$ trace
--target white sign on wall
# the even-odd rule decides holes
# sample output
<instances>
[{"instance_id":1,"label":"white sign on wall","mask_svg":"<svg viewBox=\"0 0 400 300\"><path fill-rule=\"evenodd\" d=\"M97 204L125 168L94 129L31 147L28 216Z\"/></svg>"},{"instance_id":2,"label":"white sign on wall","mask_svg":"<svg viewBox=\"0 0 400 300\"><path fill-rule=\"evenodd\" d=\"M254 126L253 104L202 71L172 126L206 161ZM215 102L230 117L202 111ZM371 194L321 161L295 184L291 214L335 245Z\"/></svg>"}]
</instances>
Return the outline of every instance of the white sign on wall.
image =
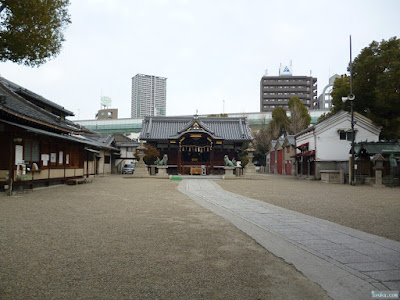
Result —
<instances>
[{"instance_id":1,"label":"white sign on wall","mask_svg":"<svg viewBox=\"0 0 400 300\"><path fill-rule=\"evenodd\" d=\"M41 157L42 163L43 161L43 166L47 166L48 164L49 158L49 154L42 154Z\"/></svg>"},{"instance_id":2,"label":"white sign on wall","mask_svg":"<svg viewBox=\"0 0 400 300\"><path fill-rule=\"evenodd\" d=\"M23 146L21 145L16 145L15 148L15 165L21 164L24 163L23 156Z\"/></svg>"}]
</instances>

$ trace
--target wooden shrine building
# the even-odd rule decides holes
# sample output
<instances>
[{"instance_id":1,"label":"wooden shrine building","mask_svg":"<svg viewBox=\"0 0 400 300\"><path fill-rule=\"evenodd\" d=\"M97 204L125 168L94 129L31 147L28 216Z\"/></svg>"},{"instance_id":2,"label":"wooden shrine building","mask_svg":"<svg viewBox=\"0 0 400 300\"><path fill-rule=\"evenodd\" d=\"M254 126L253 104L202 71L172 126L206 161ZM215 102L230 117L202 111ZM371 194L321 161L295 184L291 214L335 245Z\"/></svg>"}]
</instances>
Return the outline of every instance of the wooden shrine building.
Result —
<instances>
[{"instance_id":1,"label":"wooden shrine building","mask_svg":"<svg viewBox=\"0 0 400 300\"><path fill-rule=\"evenodd\" d=\"M139 138L160 151L160 156L168 154L168 174L191 174L193 169L197 169L201 168L206 171L206 174L224 174L224 156L227 155L230 160L234 159L239 161L239 154L243 149L243 144L252 141L252 136L246 118L210 117L200 117L196 115L195 116L177 117L145 117L143 124L141 133Z\"/></svg>"},{"instance_id":2,"label":"wooden shrine building","mask_svg":"<svg viewBox=\"0 0 400 300\"><path fill-rule=\"evenodd\" d=\"M112 137L102 137L83 127L65 118L74 114L72 112L53 102L0 76L0 191L5 190L10 196L14 190L19 190L54 184L64 183L74 179L81 179L111 172L113 163L119 156L120 150L113 145Z\"/></svg>"}]
</instances>

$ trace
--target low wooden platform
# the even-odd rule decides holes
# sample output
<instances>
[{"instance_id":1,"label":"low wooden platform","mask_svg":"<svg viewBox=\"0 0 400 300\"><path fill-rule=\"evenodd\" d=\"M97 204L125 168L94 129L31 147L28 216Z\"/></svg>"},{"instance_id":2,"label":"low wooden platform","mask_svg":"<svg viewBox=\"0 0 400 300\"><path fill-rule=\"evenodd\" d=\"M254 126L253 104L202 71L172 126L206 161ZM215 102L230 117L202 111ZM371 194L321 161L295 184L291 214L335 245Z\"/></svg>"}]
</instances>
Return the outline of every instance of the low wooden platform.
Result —
<instances>
[{"instance_id":1,"label":"low wooden platform","mask_svg":"<svg viewBox=\"0 0 400 300\"><path fill-rule=\"evenodd\" d=\"M203 171L204 170L200 167L190 167L190 174L193 175L202 175Z\"/></svg>"}]
</instances>

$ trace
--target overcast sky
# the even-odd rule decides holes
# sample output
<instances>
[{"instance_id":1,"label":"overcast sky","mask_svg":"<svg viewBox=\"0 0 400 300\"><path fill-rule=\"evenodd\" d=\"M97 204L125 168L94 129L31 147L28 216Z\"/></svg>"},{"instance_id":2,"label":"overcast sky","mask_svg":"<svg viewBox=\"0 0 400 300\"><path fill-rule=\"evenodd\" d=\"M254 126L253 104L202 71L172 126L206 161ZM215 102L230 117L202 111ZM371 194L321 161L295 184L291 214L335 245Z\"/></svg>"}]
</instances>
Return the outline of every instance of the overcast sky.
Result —
<instances>
[{"instance_id":1,"label":"overcast sky","mask_svg":"<svg viewBox=\"0 0 400 300\"><path fill-rule=\"evenodd\" d=\"M140 0L71 0L70 13L72 22L65 33L66 42L60 55L38 68L27 67L8 62L0 64L0 75L35 92L75 113L74 119L93 119L100 106L100 96L109 96L112 100L112 108L119 108L119 118L129 118L131 101L131 78L138 73L167 77L167 115L195 114L198 108L198 114L254 112L259 111L259 88L261 78L267 69L269 75L278 75L279 65L293 62L293 75L311 75L318 78L318 96L332 74L345 74L349 58L349 35L352 35L354 58L374 40L379 41L400 35L400 0L324 1L287 0L283 1L257 0Z\"/></svg>"}]
</instances>

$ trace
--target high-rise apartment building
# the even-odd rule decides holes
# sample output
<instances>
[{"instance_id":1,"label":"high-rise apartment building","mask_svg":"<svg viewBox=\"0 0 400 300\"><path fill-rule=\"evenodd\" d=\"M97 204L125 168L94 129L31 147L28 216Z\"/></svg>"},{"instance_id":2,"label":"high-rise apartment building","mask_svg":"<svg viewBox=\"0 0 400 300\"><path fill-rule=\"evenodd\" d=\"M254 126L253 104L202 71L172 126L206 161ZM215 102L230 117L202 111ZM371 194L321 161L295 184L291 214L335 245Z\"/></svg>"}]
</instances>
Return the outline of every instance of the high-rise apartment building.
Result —
<instances>
[{"instance_id":1,"label":"high-rise apartment building","mask_svg":"<svg viewBox=\"0 0 400 300\"><path fill-rule=\"evenodd\" d=\"M331 94L331 92L332 92L335 80L340 77L339 75L335 74L329 78L329 82L327 86L323 89L321 94L318 98L318 105L319 109L329 109L331 108L333 104L332 102L333 98Z\"/></svg>"},{"instance_id":2,"label":"high-rise apartment building","mask_svg":"<svg viewBox=\"0 0 400 300\"><path fill-rule=\"evenodd\" d=\"M261 78L260 87L260 112L265 112L274 110L277 107L282 107L288 111L288 103L290 98L294 97L298 97L307 108L314 109L318 108L317 91L317 78L309 76L292 76L292 64L288 65L280 65L279 76L270 76L266 75Z\"/></svg>"},{"instance_id":3,"label":"high-rise apartment building","mask_svg":"<svg viewBox=\"0 0 400 300\"><path fill-rule=\"evenodd\" d=\"M166 82L167 78L159 77L151 75L137 74L132 79L131 111L131 118L140 118L145 116L149 116L166 115Z\"/></svg>"}]
</instances>

